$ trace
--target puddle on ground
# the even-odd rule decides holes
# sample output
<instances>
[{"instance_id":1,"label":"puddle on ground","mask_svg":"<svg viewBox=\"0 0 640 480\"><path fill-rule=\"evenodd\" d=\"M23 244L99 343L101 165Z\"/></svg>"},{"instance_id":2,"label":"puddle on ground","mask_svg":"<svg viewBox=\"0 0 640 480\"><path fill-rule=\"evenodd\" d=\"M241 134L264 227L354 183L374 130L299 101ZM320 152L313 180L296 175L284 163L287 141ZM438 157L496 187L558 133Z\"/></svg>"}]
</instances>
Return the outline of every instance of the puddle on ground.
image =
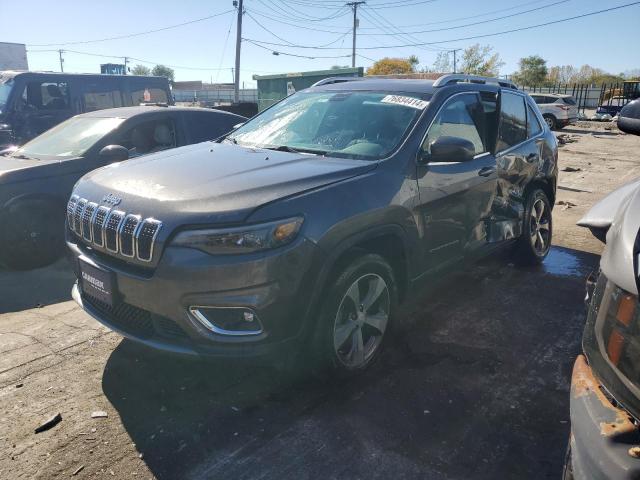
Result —
<instances>
[{"instance_id":1,"label":"puddle on ground","mask_svg":"<svg viewBox=\"0 0 640 480\"><path fill-rule=\"evenodd\" d=\"M571 276L584 275L586 270L588 269L588 266L582 263L578 257L572 252L562 248L552 247L547 257L543 263L543 267L546 273L562 276Z\"/></svg>"}]
</instances>

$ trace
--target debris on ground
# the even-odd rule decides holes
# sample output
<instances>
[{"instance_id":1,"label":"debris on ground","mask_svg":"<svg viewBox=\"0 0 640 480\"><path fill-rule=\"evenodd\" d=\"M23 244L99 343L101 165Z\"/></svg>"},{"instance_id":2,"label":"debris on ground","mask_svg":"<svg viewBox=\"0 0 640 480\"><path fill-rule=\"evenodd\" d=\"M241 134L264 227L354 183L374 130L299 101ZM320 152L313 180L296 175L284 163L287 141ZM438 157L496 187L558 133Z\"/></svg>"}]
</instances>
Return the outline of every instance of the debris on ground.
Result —
<instances>
[{"instance_id":1,"label":"debris on ground","mask_svg":"<svg viewBox=\"0 0 640 480\"><path fill-rule=\"evenodd\" d=\"M93 411L91 415L92 418L106 418L108 417L108 413L104 411Z\"/></svg>"},{"instance_id":2,"label":"debris on ground","mask_svg":"<svg viewBox=\"0 0 640 480\"><path fill-rule=\"evenodd\" d=\"M576 135L564 134L557 134L556 137L559 145L562 145L575 142L579 140L578 139Z\"/></svg>"},{"instance_id":3,"label":"debris on ground","mask_svg":"<svg viewBox=\"0 0 640 480\"><path fill-rule=\"evenodd\" d=\"M15 388L21 388L25 385L23 383L19 383L15 385Z\"/></svg>"},{"instance_id":4,"label":"debris on ground","mask_svg":"<svg viewBox=\"0 0 640 480\"><path fill-rule=\"evenodd\" d=\"M35 429L35 434L40 433L48 430L52 428L62 421L62 417L60 413L57 413L57 414L53 416Z\"/></svg>"},{"instance_id":5,"label":"debris on ground","mask_svg":"<svg viewBox=\"0 0 640 480\"><path fill-rule=\"evenodd\" d=\"M567 172L577 172L582 171L582 168L567 166L561 169L563 170L560 171Z\"/></svg>"},{"instance_id":6,"label":"debris on ground","mask_svg":"<svg viewBox=\"0 0 640 480\"><path fill-rule=\"evenodd\" d=\"M84 465L80 465L72 474L72 476L75 476L82 471L85 467Z\"/></svg>"},{"instance_id":7,"label":"debris on ground","mask_svg":"<svg viewBox=\"0 0 640 480\"><path fill-rule=\"evenodd\" d=\"M561 200L557 202L557 205L561 205L563 206L562 210L566 210L573 207L577 206L576 204L569 201L568 201Z\"/></svg>"}]
</instances>

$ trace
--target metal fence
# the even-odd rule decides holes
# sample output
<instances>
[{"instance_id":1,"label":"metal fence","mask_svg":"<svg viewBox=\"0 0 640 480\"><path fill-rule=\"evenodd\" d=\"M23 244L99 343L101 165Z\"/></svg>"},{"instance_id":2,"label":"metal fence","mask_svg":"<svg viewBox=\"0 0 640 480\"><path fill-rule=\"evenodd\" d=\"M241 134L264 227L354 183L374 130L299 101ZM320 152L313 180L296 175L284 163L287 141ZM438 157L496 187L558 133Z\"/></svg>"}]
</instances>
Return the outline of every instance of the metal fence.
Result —
<instances>
[{"instance_id":1,"label":"metal fence","mask_svg":"<svg viewBox=\"0 0 640 480\"><path fill-rule=\"evenodd\" d=\"M628 90L623 82L611 82L598 85L579 83L560 83L551 85L539 86L532 86L524 85L519 88L530 93L554 93L572 95L575 99L580 113L584 114L586 109L590 110L595 109L599 106L615 106L620 107L629 101L630 97Z\"/></svg>"},{"instance_id":2,"label":"metal fence","mask_svg":"<svg viewBox=\"0 0 640 480\"><path fill-rule=\"evenodd\" d=\"M198 103L204 106L213 106L221 104L234 103L234 91L231 89L204 89L202 90L173 90L173 94L175 102L187 102ZM240 102L256 103L258 98L257 89L241 89L239 97Z\"/></svg>"}]
</instances>

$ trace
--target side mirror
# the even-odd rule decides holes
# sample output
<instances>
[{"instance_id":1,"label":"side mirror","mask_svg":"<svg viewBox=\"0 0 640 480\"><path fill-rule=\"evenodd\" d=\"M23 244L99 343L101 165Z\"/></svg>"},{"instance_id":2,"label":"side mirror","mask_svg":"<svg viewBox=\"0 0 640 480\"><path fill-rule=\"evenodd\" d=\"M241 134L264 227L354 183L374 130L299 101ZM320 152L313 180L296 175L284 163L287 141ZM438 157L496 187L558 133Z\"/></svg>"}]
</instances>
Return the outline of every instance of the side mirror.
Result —
<instances>
[{"instance_id":1,"label":"side mirror","mask_svg":"<svg viewBox=\"0 0 640 480\"><path fill-rule=\"evenodd\" d=\"M123 161L129 159L129 151L124 147L120 145L108 145L101 149L98 155L101 161L105 163L111 163Z\"/></svg>"},{"instance_id":2,"label":"side mirror","mask_svg":"<svg viewBox=\"0 0 640 480\"><path fill-rule=\"evenodd\" d=\"M430 154L426 155L421 159L423 163L432 162L465 162L473 159L475 155L475 145L470 141L460 137L446 136L441 136L430 144Z\"/></svg>"}]
</instances>

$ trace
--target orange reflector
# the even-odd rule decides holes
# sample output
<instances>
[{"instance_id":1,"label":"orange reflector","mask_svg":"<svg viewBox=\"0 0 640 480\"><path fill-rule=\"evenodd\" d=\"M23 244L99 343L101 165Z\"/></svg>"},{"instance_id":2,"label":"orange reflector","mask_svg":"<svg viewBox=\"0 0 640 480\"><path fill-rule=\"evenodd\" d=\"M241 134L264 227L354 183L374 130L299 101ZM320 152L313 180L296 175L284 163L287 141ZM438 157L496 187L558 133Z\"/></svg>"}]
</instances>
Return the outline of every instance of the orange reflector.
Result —
<instances>
[{"instance_id":1,"label":"orange reflector","mask_svg":"<svg viewBox=\"0 0 640 480\"><path fill-rule=\"evenodd\" d=\"M617 365L620 359L624 342L624 337L617 330L613 330L609 338L607 348L607 352L610 359L614 365Z\"/></svg>"},{"instance_id":2,"label":"orange reflector","mask_svg":"<svg viewBox=\"0 0 640 480\"><path fill-rule=\"evenodd\" d=\"M627 294L622 296L619 304L616 317L619 322L624 325L628 327L631 323L631 321L634 315L637 304L637 297Z\"/></svg>"}]
</instances>

